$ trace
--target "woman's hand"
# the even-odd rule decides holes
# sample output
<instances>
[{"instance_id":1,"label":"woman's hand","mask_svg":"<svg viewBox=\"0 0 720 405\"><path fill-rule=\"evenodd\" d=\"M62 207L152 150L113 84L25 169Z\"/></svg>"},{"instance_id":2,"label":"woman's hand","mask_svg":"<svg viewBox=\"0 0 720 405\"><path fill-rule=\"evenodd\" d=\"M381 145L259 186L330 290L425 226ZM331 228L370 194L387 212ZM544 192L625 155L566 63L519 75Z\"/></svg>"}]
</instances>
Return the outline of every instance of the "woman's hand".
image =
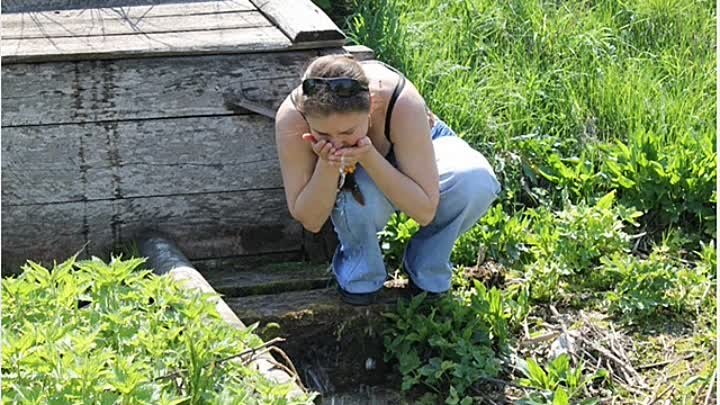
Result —
<instances>
[{"instance_id":1,"label":"woman's hand","mask_svg":"<svg viewBox=\"0 0 720 405\"><path fill-rule=\"evenodd\" d=\"M372 143L369 137L365 136L358 141L354 146L344 147L335 151L331 155L330 160L332 164L340 168L342 164L345 167L354 167L357 163L361 163L372 149L373 147Z\"/></svg>"},{"instance_id":2,"label":"woman's hand","mask_svg":"<svg viewBox=\"0 0 720 405\"><path fill-rule=\"evenodd\" d=\"M310 143L313 150L318 157L327 163L338 168L340 163L336 164L334 163L331 158L337 150L330 142L323 140L317 140L312 134L306 133L302 137L304 141Z\"/></svg>"}]
</instances>

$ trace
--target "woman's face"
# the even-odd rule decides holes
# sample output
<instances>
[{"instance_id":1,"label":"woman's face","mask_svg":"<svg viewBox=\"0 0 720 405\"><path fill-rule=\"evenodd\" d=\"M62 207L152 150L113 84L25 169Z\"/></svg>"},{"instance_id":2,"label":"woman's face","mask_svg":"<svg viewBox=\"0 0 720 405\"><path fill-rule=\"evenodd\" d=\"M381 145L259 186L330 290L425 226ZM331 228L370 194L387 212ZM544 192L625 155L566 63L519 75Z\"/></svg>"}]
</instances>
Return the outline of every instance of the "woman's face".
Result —
<instances>
[{"instance_id":1,"label":"woman's face","mask_svg":"<svg viewBox=\"0 0 720 405\"><path fill-rule=\"evenodd\" d=\"M325 140L331 143L337 149L356 145L358 141L367 135L369 126L369 118L367 112L354 112L350 113L335 113L324 117L314 116L307 116L307 120L310 127L311 133L318 140Z\"/></svg>"}]
</instances>

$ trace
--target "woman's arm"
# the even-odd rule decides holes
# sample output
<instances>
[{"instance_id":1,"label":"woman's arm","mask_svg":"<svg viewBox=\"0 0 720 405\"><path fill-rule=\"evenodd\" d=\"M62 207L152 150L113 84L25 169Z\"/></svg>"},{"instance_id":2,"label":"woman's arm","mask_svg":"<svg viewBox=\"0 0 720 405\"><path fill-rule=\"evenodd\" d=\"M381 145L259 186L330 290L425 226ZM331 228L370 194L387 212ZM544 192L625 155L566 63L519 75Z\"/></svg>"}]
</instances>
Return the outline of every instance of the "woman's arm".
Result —
<instances>
[{"instance_id":1,"label":"woman's arm","mask_svg":"<svg viewBox=\"0 0 720 405\"><path fill-rule=\"evenodd\" d=\"M310 130L297 112L287 106L288 99L281 106L276 115L275 129L276 133L276 141L288 208L292 217L299 221L304 228L314 233L318 233L330 215L335 203L339 173L338 169L330 165L327 161L318 158L308 142L302 139L303 133Z\"/></svg>"},{"instance_id":2,"label":"woman's arm","mask_svg":"<svg viewBox=\"0 0 720 405\"><path fill-rule=\"evenodd\" d=\"M434 219L439 201L439 177L431 137L431 131L427 117L424 100L410 83L398 99L393 112L390 132L397 135L393 137L394 151L398 164L398 171L374 148L362 158L361 164L380 189L398 208L423 226L427 225Z\"/></svg>"}]
</instances>

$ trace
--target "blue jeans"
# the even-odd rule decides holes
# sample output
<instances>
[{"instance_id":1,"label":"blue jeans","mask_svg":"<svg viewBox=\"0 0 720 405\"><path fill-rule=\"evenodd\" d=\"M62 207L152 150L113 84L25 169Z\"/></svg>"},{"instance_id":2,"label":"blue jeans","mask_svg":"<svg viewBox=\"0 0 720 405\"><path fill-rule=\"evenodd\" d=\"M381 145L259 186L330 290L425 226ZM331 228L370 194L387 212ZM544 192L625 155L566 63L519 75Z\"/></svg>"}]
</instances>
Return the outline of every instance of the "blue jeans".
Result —
<instances>
[{"instance_id":1,"label":"blue jeans","mask_svg":"<svg viewBox=\"0 0 720 405\"><path fill-rule=\"evenodd\" d=\"M486 158L460 138L440 119L432 129L432 139L439 176L440 197L436 215L430 224L421 228L410 241L404 253L403 265L414 283L423 290L435 293L447 291L451 286L452 266L450 262L451 252L458 237L472 228L486 213L501 191L501 186ZM355 179L364 197L365 205L360 205L347 190L340 192L331 215L332 223L340 241L333 258L332 267L339 285L349 293L367 293L376 291L382 288L387 275L377 233L384 229L390 217L397 209L376 185L363 168L359 164L355 172ZM393 153L387 159L397 168Z\"/></svg>"}]
</instances>

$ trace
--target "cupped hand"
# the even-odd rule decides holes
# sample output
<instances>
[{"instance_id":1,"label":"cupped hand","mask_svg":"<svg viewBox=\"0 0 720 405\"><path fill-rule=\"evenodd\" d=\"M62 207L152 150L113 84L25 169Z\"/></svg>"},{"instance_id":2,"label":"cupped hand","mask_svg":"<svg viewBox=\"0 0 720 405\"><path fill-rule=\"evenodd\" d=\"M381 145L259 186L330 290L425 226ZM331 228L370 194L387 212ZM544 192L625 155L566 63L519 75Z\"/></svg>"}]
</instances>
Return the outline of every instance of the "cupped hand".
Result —
<instances>
[{"instance_id":1,"label":"cupped hand","mask_svg":"<svg viewBox=\"0 0 720 405\"><path fill-rule=\"evenodd\" d=\"M368 154L368 152L372 150L373 146L369 137L365 136L358 141L354 146L349 146L338 149L333 152L330 157L330 162L339 167L354 167L357 163L361 163Z\"/></svg>"},{"instance_id":2,"label":"cupped hand","mask_svg":"<svg viewBox=\"0 0 720 405\"><path fill-rule=\"evenodd\" d=\"M339 167L339 163L333 162L331 158L337 150L332 143L325 140L317 140L313 135L309 133L305 133L302 137L303 140L311 144L312 149L319 158L330 164L334 166Z\"/></svg>"}]
</instances>

